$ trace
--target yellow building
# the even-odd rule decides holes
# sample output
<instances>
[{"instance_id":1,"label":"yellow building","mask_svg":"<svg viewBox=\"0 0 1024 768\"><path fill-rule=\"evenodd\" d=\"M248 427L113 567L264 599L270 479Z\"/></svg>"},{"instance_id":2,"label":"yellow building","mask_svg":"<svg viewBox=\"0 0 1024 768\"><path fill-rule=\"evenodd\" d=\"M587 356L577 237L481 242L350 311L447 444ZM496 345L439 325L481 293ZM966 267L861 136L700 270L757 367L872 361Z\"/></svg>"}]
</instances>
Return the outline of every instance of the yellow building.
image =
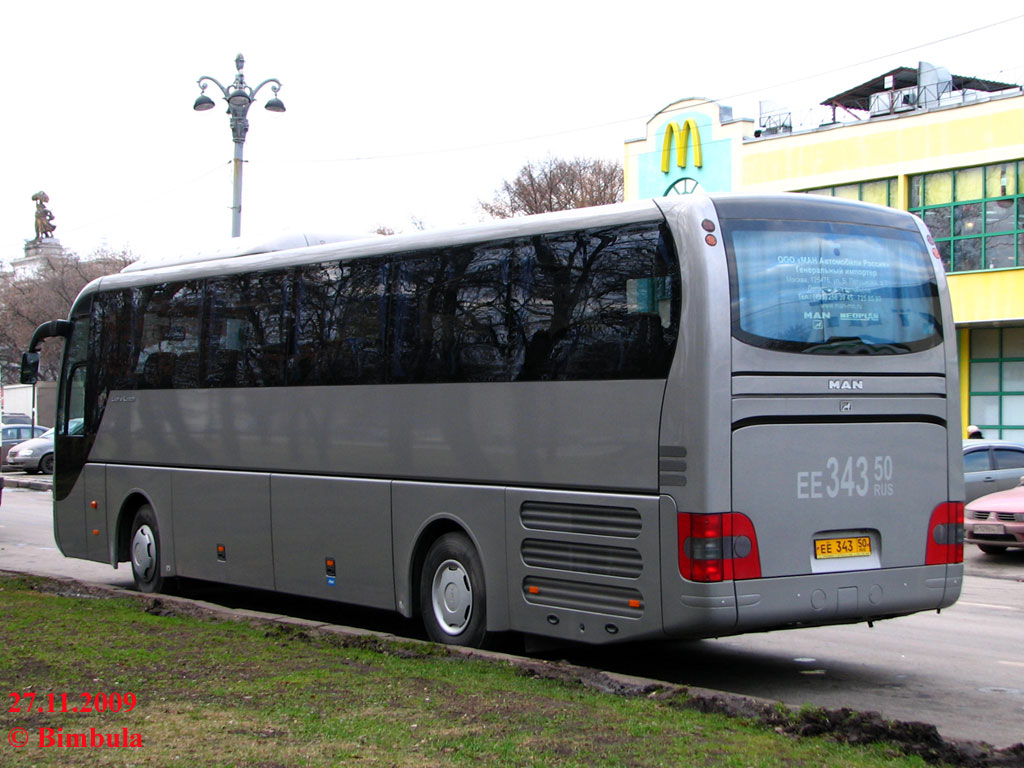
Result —
<instances>
[{"instance_id":1,"label":"yellow building","mask_svg":"<svg viewBox=\"0 0 1024 768\"><path fill-rule=\"evenodd\" d=\"M964 423L980 425L985 436L1024 440L1024 116L1024 94L1020 86L953 75L941 68L922 63L919 68L899 68L822 102L820 116L810 124L793 126L793 114L781 109L763 110L758 121L733 119L730 111L707 99L688 99L671 104L648 121L646 137L627 142L624 168L627 200L693 190L762 192L795 191L854 198L909 210L922 217L933 235L946 266L960 345Z\"/></svg>"}]
</instances>

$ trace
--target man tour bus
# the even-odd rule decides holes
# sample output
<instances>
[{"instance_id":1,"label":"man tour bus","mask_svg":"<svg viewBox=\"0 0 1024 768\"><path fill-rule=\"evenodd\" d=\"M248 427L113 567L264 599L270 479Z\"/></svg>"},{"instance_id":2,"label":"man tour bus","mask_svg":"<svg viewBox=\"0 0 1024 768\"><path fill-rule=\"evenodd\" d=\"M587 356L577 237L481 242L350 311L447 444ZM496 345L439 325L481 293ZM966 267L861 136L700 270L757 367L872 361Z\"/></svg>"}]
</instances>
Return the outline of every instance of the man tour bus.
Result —
<instances>
[{"instance_id":1,"label":"man tour bus","mask_svg":"<svg viewBox=\"0 0 1024 768\"><path fill-rule=\"evenodd\" d=\"M56 431L55 535L65 556L130 565L139 590L159 592L184 576L418 615L435 641L476 646L491 632L509 631L594 643L654 638L699 638L770 629L878 620L950 606L962 584L962 470L955 335L942 265L921 221L902 211L814 196L688 196L506 220L460 229L129 267L85 286L66 319L39 326L24 359L23 380L33 381L42 339L64 337Z\"/></svg>"}]
</instances>

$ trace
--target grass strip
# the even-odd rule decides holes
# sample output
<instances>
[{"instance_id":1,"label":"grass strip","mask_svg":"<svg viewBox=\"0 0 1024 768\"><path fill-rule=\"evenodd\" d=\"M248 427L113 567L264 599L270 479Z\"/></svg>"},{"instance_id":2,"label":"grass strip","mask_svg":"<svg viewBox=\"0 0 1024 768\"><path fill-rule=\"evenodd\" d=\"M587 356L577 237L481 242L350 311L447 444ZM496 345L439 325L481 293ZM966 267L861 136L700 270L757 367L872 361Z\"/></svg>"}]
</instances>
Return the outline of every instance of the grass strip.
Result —
<instances>
[{"instance_id":1,"label":"grass strip","mask_svg":"<svg viewBox=\"0 0 1024 768\"><path fill-rule=\"evenodd\" d=\"M643 695L620 696L505 663L476 659L429 644L328 633L266 622L232 621L212 616L167 615L151 599L95 597L43 579L0 575L0 679L7 704L0 715L0 764L7 766L61 765L202 766L480 766L736 766L740 768L767 766L924 766L921 758L902 755L892 744L847 745L823 737L797 738L747 719L702 712L688 706L684 696L655 689ZM104 712L61 712L101 701L108 703ZM14 706L24 709L33 692L32 711L12 712ZM137 703L129 712L124 704L130 692ZM109 711L120 700L120 711Z\"/></svg>"}]
</instances>

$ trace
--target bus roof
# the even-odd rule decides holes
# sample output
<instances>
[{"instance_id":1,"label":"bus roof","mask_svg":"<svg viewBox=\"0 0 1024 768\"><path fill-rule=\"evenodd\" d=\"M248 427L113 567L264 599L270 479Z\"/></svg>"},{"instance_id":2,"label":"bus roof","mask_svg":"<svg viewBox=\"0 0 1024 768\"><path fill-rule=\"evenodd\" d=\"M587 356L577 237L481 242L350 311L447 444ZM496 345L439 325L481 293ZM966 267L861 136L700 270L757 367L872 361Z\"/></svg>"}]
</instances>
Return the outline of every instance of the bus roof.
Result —
<instances>
[{"instance_id":1,"label":"bus roof","mask_svg":"<svg viewBox=\"0 0 1024 768\"><path fill-rule=\"evenodd\" d=\"M162 260L140 260L116 274L99 278L84 289L83 294L104 289L146 284L157 281L199 278L225 273L268 270L333 259L378 255L473 243L485 240L511 238L597 226L622 224L662 218L661 208L651 199L641 201L506 219L459 227L424 231L401 235L317 236L299 234L275 238L261 242L252 240L200 253ZM317 238L322 242L307 242L307 238Z\"/></svg>"},{"instance_id":2,"label":"bus roof","mask_svg":"<svg viewBox=\"0 0 1024 768\"><path fill-rule=\"evenodd\" d=\"M125 267L121 272L133 272L191 263L290 250L299 248L371 238L375 235L359 234L328 234L304 233L283 233L267 237L253 238L233 238L222 245L196 252L179 254L163 257L145 257Z\"/></svg>"},{"instance_id":3,"label":"bus roof","mask_svg":"<svg viewBox=\"0 0 1024 768\"><path fill-rule=\"evenodd\" d=\"M141 260L127 267L120 273L99 278L84 288L79 297L101 290L121 288L166 281L195 279L247 271L263 271L323 261L417 251L431 248L460 245L600 226L608 226L660 219L687 208L715 208L726 217L744 210L747 214L785 217L786 213L840 221L863 219L867 209L877 209L874 218L881 212L889 226L912 227L912 217L902 211L834 198L788 193L762 195L698 193L489 221L472 225L388 236L304 234L282 235L264 240L235 239L223 247L163 260Z\"/></svg>"}]
</instances>

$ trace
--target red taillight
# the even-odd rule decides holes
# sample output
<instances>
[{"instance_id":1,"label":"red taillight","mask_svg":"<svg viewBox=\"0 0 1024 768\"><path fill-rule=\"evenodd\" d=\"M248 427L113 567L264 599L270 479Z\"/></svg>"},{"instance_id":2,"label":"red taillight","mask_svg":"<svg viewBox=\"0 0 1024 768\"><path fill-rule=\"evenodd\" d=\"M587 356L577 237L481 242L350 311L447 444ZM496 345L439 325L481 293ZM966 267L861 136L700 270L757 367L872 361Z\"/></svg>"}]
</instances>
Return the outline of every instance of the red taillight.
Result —
<instances>
[{"instance_id":1,"label":"red taillight","mask_svg":"<svg viewBox=\"0 0 1024 768\"><path fill-rule=\"evenodd\" d=\"M679 513L677 518L678 532L678 554L680 575L685 579L702 582L719 582L725 580L759 578L761 574L756 535L752 521L743 514L734 512L722 514L701 514Z\"/></svg>"},{"instance_id":2,"label":"red taillight","mask_svg":"<svg viewBox=\"0 0 1024 768\"><path fill-rule=\"evenodd\" d=\"M926 552L926 565L959 563L963 562L963 538L964 504L960 502L946 502L938 505L933 511L929 524Z\"/></svg>"}]
</instances>

